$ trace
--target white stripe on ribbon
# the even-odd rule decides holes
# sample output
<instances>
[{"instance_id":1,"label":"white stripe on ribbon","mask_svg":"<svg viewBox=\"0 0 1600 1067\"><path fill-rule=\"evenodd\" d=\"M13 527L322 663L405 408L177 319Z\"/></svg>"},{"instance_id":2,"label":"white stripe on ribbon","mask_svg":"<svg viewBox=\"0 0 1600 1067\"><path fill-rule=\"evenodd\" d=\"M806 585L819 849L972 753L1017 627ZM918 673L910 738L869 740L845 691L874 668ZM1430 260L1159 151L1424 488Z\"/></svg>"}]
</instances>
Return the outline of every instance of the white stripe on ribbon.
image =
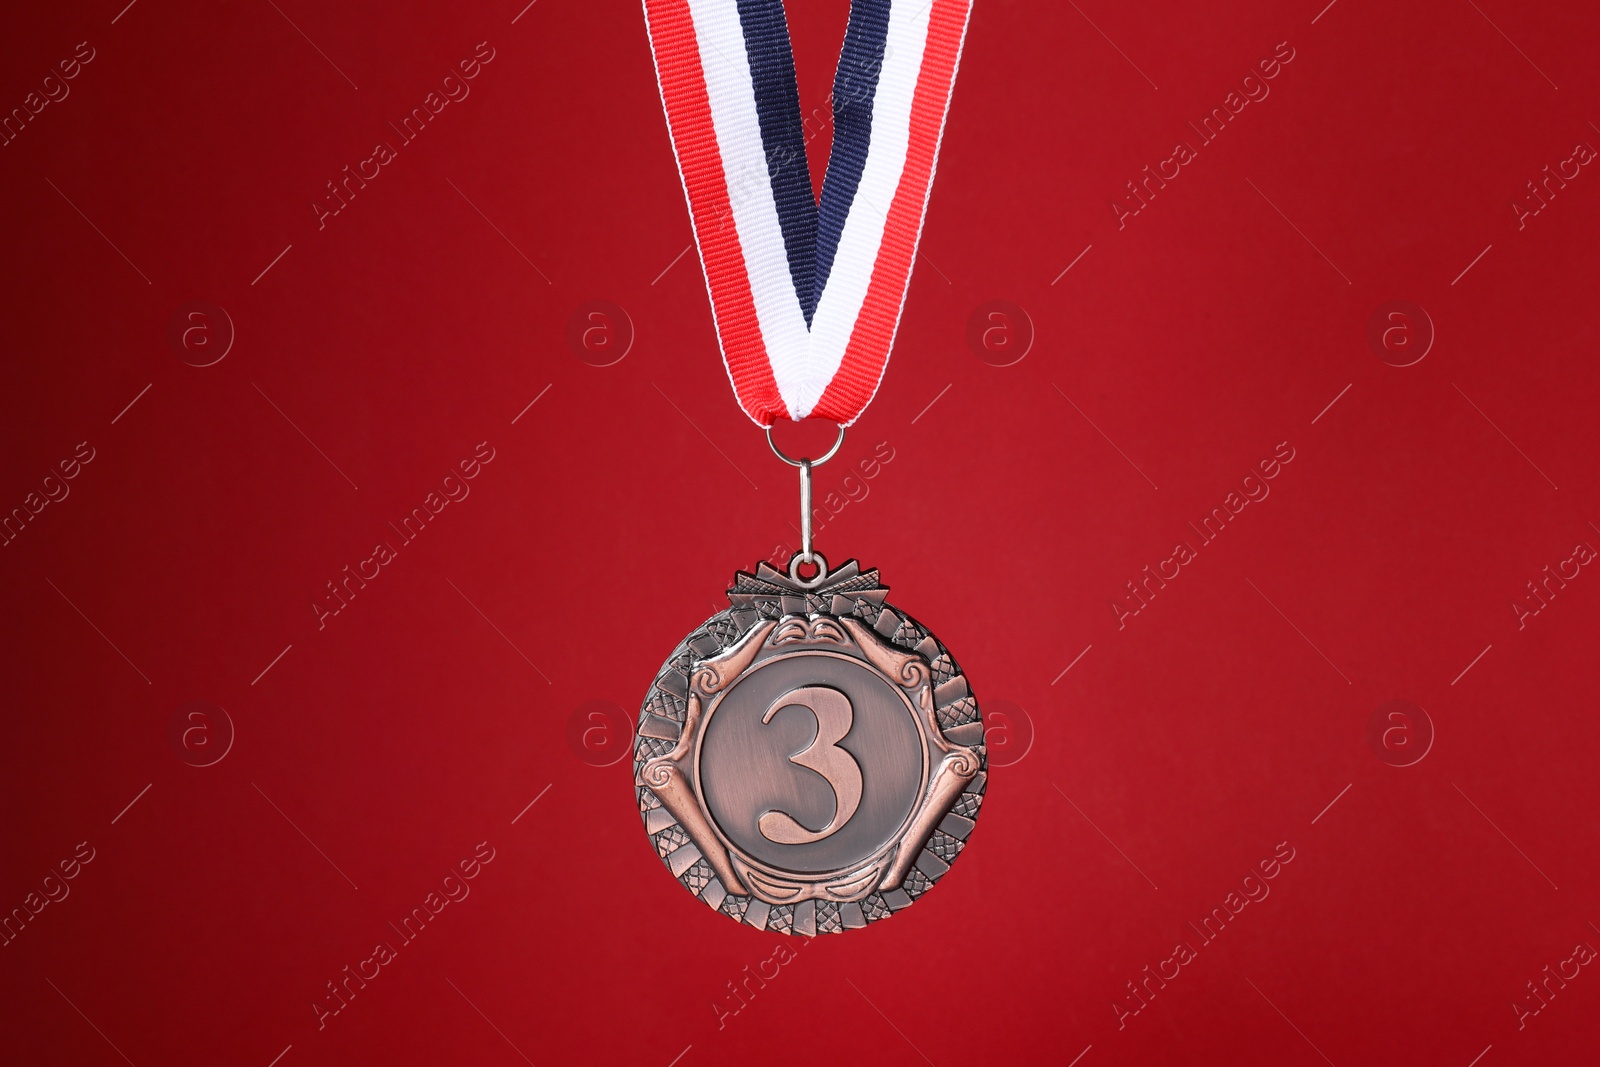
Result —
<instances>
[{"instance_id":1,"label":"white stripe on ribbon","mask_svg":"<svg viewBox=\"0 0 1600 1067\"><path fill-rule=\"evenodd\" d=\"M932 0L908 14L906 4L893 4L887 31L885 54L874 99L869 154L844 227L829 278L813 316L807 350L779 374L780 352L771 350L774 373L786 402L803 417L811 411L840 367L871 282L887 220L886 216L899 185L908 153L913 97L922 65Z\"/></svg>"},{"instance_id":2,"label":"white stripe on ribbon","mask_svg":"<svg viewBox=\"0 0 1600 1067\"><path fill-rule=\"evenodd\" d=\"M786 371L802 361L811 338L793 284L766 163L744 38L736 4L731 0L688 0L695 26L703 74L728 190L732 219L741 247L758 321L777 385L793 419L806 417L797 409L793 381L786 381Z\"/></svg>"}]
</instances>

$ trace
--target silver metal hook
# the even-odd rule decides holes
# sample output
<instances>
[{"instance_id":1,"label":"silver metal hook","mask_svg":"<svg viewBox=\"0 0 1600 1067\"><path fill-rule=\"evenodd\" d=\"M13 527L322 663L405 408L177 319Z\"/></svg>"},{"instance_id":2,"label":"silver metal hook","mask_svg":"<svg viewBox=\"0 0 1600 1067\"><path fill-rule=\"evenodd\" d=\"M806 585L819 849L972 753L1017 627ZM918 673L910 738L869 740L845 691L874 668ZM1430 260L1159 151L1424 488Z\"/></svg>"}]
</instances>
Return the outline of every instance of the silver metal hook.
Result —
<instances>
[{"instance_id":1,"label":"silver metal hook","mask_svg":"<svg viewBox=\"0 0 1600 1067\"><path fill-rule=\"evenodd\" d=\"M779 449L772 436L772 426L768 425L766 431L769 447L779 459L799 469L800 483L800 508L801 550L791 560L789 569L791 577L798 581L819 582L827 575L826 560L813 549L812 478L813 468L826 462L838 453L845 438L846 427L840 424L835 442L821 457L814 459L806 458L794 459ZM804 580L799 577L798 568L802 563L819 567L816 578Z\"/></svg>"},{"instance_id":2,"label":"silver metal hook","mask_svg":"<svg viewBox=\"0 0 1600 1067\"><path fill-rule=\"evenodd\" d=\"M800 498L802 543L800 559L807 563L815 562L813 549L812 496L812 463L808 458L800 461Z\"/></svg>"}]
</instances>

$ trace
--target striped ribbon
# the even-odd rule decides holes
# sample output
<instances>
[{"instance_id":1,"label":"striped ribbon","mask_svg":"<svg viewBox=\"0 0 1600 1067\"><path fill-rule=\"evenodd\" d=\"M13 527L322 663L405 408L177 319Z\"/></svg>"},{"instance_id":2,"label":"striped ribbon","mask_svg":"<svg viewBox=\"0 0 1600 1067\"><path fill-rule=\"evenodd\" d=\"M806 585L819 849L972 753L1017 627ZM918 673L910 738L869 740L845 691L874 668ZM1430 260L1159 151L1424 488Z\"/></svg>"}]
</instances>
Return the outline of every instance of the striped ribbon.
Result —
<instances>
[{"instance_id":1,"label":"striped ribbon","mask_svg":"<svg viewBox=\"0 0 1600 1067\"><path fill-rule=\"evenodd\" d=\"M819 202L812 192L789 33L781 0L643 0L660 90L706 278L725 366L742 410L760 426L782 419L822 418L848 425L860 416L877 391L887 365L918 244L970 8L970 0L854 0L834 84L832 148Z\"/></svg>"}]
</instances>

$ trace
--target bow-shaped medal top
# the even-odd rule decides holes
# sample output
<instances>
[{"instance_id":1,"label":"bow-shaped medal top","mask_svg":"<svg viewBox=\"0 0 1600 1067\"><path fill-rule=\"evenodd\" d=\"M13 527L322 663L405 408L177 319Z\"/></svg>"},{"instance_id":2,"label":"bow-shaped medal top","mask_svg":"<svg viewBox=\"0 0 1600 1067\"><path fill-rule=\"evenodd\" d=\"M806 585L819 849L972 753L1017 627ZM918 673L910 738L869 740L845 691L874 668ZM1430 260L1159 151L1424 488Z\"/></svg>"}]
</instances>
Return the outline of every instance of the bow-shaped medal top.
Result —
<instances>
[{"instance_id":1,"label":"bow-shaped medal top","mask_svg":"<svg viewBox=\"0 0 1600 1067\"><path fill-rule=\"evenodd\" d=\"M759 425L813 417L850 425L870 403L886 369L918 244L970 9L970 0L853 0L832 94L833 140L819 202L812 191L790 38L781 0L643 0L662 99L692 219L727 372L742 410Z\"/></svg>"}]
</instances>

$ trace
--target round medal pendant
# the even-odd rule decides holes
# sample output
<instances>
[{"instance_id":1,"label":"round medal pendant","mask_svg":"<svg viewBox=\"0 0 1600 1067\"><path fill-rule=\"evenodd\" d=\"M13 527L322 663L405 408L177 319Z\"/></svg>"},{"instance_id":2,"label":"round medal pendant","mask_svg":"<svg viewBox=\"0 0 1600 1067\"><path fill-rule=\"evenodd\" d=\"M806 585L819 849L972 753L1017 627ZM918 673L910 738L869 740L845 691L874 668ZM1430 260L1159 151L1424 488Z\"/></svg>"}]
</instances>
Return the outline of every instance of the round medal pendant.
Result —
<instances>
[{"instance_id":1,"label":"round medal pendant","mask_svg":"<svg viewBox=\"0 0 1600 1067\"><path fill-rule=\"evenodd\" d=\"M635 780L646 833L672 876L711 908L752 928L809 936L858 928L910 905L947 871L972 831L987 783L982 717L966 680L946 648L926 628L888 604L877 572L850 562L829 574L824 562L811 580L761 564L754 574L740 572L728 593L730 604L687 637L666 661L643 703L635 743Z\"/></svg>"}]
</instances>

